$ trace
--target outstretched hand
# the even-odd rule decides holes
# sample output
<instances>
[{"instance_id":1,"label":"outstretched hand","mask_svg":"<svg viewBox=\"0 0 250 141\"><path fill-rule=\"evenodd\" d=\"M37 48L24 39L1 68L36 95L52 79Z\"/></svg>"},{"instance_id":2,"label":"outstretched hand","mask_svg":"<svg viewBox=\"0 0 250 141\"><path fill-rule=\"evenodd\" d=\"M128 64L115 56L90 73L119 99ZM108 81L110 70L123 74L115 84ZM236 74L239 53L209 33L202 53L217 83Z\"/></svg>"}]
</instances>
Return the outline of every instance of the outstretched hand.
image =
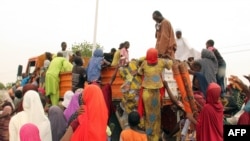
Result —
<instances>
[{"instance_id":1,"label":"outstretched hand","mask_svg":"<svg viewBox=\"0 0 250 141\"><path fill-rule=\"evenodd\" d=\"M232 81L236 83L241 84L242 82L237 76L233 75L231 75L229 79L229 81Z\"/></svg>"}]
</instances>

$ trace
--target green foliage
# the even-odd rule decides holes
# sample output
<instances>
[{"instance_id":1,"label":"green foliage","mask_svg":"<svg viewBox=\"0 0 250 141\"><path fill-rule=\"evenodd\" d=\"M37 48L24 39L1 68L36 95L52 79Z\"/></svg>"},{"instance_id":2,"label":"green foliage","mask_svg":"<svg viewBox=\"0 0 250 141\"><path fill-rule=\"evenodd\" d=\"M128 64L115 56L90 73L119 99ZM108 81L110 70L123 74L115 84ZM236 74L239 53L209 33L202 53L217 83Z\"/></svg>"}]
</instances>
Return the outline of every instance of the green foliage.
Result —
<instances>
[{"instance_id":1,"label":"green foliage","mask_svg":"<svg viewBox=\"0 0 250 141\"><path fill-rule=\"evenodd\" d=\"M6 86L7 89L10 89L14 83L7 83Z\"/></svg>"},{"instance_id":2,"label":"green foliage","mask_svg":"<svg viewBox=\"0 0 250 141\"><path fill-rule=\"evenodd\" d=\"M80 51L82 56L85 57L91 57L92 55L93 44L86 41L82 42L84 43L76 43L72 45L72 50L75 54L76 51ZM98 44L96 44L96 48L102 48L103 50L103 47L102 47Z\"/></svg>"},{"instance_id":3,"label":"green foliage","mask_svg":"<svg viewBox=\"0 0 250 141\"><path fill-rule=\"evenodd\" d=\"M4 84L0 82L0 89L5 89L5 85Z\"/></svg>"}]
</instances>

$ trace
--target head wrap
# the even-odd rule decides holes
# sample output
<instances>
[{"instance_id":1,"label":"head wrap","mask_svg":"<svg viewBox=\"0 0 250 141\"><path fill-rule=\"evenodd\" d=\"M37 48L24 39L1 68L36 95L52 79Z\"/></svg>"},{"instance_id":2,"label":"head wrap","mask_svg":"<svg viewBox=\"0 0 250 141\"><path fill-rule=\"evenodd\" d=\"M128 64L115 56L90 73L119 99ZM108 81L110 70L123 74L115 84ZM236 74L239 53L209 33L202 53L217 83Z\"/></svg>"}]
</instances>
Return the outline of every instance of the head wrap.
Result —
<instances>
[{"instance_id":1,"label":"head wrap","mask_svg":"<svg viewBox=\"0 0 250 141\"><path fill-rule=\"evenodd\" d=\"M215 104L218 103L220 96L221 91L221 87L216 83L213 82L209 84L207 89L207 93L206 91L207 95L206 102L211 104Z\"/></svg>"},{"instance_id":2,"label":"head wrap","mask_svg":"<svg viewBox=\"0 0 250 141\"><path fill-rule=\"evenodd\" d=\"M72 98L72 96L75 94L73 92L69 90L70 91L66 91L64 95L64 98L62 104L65 108L67 108Z\"/></svg>"},{"instance_id":3,"label":"head wrap","mask_svg":"<svg viewBox=\"0 0 250 141\"><path fill-rule=\"evenodd\" d=\"M158 59L158 52L155 48L151 48L147 50L146 59L148 64L153 64L157 63Z\"/></svg>"},{"instance_id":4,"label":"head wrap","mask_svg":"<svg viewBox=\"0 0 250 141\"><path fill-rule=\"evenodd\" d=\"M79 105L79 96L82 94L78 93L75 93L72 97L67 108L67 109L64 110L64 115L67 121L69 121L71 116L76 112L79 107L80 103Z\"/></svg>"},{"instance_id":5,"label":"head wrap","mask_svg":"<svg viewBox=\"0 0 250 141\"><path fill-rule=\"evenodd\" d=\"M94 52L94 57L103 57L103 50L101 49L96 49Z\"/></svg>"},{"instance_id":6,"label":"head wrap","mask_svg":"<svg viewBox=\"0 0 250 141\"><path fill-rule=\"evenodd\" d=\"M108 120L108 113L106 104L103 95L102 90L98 86L91 84L89 86L88 84L84 90L83 102L84 100L84 108L85 112L78 116L79 125L73 134L71 140L84 141L92 140L95 141L105 140L107 137L106 131Z\"/></svg>"},{"instance_id":7,"label":"head wrap","mask_svg":"<svg viewBox=\"0 0 250 141\"><path fill-rule=\"evenodd\" d=\"M68 124L67 123L65 116L63 115L63 111L59 106L55 105L54 105L50 107L48 113L48 117L50 121L51 126L52 136L53 141L59 141L61 139L65 132Z\"/></svg>"},{"instance_id":8,"label":"head wrap","mask_svg":"<svg viewBox=\"0 0 250 141\"><path fill-rule=\"evenodd\" d=\"M99 80L99 79L101 75L102 64L103 58L103 51L100 49L96 49L94 52L93 57L91 57L91 59L89 61L87 69L87 81L90 82Z\"/></svg>"},{"instance_id":9,"label":"head wrap","mask_svg":"<svg viewBox=\"0 0 250 141\"><path fill-rule=\"evenodd\" d=\"M39 134L39 130L37 126L35 124L31 123L27 123L23 125L20 130L20 140L23 141L41 141L41 139Z\"/></svg>"},{"instance_id":10,"label":"head wrap","mask_svg":"<svg viewBox=\"0 0 250 141\"><path fill-rule=\"evenodd\" d=\"M41 87L39 87L38 90L39 93L44 96L45 94L45 89Z\"/></svg>"}]
</instances>

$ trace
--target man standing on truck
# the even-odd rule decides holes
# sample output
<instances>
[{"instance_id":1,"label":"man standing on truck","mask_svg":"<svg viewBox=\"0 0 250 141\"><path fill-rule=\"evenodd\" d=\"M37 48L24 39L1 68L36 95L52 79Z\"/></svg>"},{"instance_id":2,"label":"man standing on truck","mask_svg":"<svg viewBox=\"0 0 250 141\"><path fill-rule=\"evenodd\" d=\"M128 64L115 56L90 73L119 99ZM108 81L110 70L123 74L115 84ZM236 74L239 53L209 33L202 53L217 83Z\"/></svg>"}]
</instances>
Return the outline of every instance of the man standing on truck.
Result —
<instances>
[{"instance_id":1,"label":"man standing on truck","mask_svg":"<svg viewBox=\"0 0 250 141\"><path fill-rule=\"evenodd\" d=\"M59 51L63 54L63 58L64 56L67 60L72 61L69 59L71 59L73 55L72 51L67 50L67 43L66 42L62 42L61 45L61 51Z\"/></svg>"},{"instance_id":2,"label":"man standing on truck","mask_svg":"<svg viewBox=\"0 0 250 141\"><path fill-rule=\"evenodd\" d=\"M49 66L49 67L46 72L45 79L45 84L46 96L50 97L50 98L52 105L57 105L59 101L59 84L60 80L59 76L60 72L71 71L72 71L73 66L68 60L64 58L62 53L60 51L55 58L53 58Z\"/></svg>"},{"instance_id":3,"label":"man standing on truck","mask_svg":"<svg viewBox=\"0 0 250 141\"><path fill-rule=\"evenodd\" d=\"M172 57L173 58L175 57L176 45L175 37L174 34L172 26L170 22L165 18L163 16L159 11L154 11L153 14L153 19L156 23L155 25L156 31L155 35L157 42L156 40L156 45L155 47L157 50L159 54L159 57L162 57L168 55Z\"/></svg>"}]
</instances>

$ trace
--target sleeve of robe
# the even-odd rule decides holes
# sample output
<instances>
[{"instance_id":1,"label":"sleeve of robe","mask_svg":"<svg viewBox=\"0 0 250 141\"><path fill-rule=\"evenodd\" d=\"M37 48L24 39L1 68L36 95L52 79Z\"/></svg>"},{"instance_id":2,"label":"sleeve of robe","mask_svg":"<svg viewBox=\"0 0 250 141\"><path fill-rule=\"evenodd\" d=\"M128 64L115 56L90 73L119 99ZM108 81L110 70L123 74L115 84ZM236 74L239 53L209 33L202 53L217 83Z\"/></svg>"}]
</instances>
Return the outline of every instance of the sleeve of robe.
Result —
<instances>
[{"instance_id":1,"label":"sleeve of robe","mask_svg":"<svg viewBox=\"0 0 250 141\"><path fill-rule=\"evenodd\" d=\"M175 48L176 50L176 43L174 34L171 23L169 21L165 20L164 20L161 25L161 31L162 29L161 33L160 38L158 42L158 43L161 47L160 46L160 50L164 50L159 52L164 52L165 55L167 52L172 53Z\"/></svg>"}]
</instances>

